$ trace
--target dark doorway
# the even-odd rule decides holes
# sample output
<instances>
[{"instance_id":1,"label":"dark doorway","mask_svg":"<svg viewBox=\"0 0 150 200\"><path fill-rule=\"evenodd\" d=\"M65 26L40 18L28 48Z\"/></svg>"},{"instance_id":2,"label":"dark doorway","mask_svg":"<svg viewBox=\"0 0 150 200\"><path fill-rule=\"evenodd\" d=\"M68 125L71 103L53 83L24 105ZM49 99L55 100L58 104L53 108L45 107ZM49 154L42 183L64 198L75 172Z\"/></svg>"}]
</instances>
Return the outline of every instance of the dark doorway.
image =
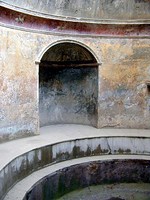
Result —
<instances>
[{"instance_id":1,"label":"dark doorway","mask_svg":"<svg viewBox=\"0 0 150 200\"><path fill-rule=\"evenodd\" d=\"M97 112L98 90L98 65L96 60L92 54L85 48L77 44L73 43L66 43L68 42L58 44L50 48L43 56L40 63L39 68L39 74L40 78L39 85L39 104L40 126L45 126L53 124L84 124L88 125L97 126Z\"/></svg>"}]
</instances>

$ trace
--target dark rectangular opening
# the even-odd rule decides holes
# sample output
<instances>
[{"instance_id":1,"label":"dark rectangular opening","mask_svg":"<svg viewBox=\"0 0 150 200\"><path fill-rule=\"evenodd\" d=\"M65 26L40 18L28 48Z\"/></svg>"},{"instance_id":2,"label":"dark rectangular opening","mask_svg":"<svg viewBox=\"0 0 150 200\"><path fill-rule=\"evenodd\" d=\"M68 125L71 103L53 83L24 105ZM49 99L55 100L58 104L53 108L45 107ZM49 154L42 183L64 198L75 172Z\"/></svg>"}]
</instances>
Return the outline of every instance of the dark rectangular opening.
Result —
<instances>
[{"instance_id":1,"label":"dark rectangular opening","mask_svg":"<svg viewBox=\"0 0 150 200\"><path fill-rule=\"evenodd\" d=\"M147 83L147 89L149 96L150 94L150 83Z\"/></svg>"}]
</instances>

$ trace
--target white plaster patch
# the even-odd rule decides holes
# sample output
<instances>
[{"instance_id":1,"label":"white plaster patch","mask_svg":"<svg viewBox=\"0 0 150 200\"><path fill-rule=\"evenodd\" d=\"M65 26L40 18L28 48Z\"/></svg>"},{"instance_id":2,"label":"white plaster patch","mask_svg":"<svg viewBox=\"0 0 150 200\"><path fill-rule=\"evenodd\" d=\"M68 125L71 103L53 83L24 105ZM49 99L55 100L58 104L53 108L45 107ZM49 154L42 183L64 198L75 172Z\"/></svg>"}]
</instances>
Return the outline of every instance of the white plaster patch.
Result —
<instances>
[{"instance_id":1,"label":"white plaster patch","mask_svg":"<svg viewBox=\"0 0 150 200\"><path fill-rule=\"evenodd\" d=\"M18 156L20 157L16 158L16 165L17 171L19 171L21 167L23 162L24 162L25 158L25 156Z\"/></svg>"},{"instance_id":2,"label":"white plaster patch","mask_svg":"<svg viewBox=\"0 0 150 200\"><path fill-rule=\"evenodd\" d=\"M40 149L37 153L38 160L40 161L42 158L41 150Z\"/></svg>"},{"instance_id":3,"label":"white plaster patch","mask_svg":"<svg viewBox=\"0 0 150 200\"><path fill-rule=\"evenodd\" d=\"M34 159L35 153L36 152L32 151L28 153L27 158L27 159L30 164L33 163Z\"/></svg>"}]
</instances>

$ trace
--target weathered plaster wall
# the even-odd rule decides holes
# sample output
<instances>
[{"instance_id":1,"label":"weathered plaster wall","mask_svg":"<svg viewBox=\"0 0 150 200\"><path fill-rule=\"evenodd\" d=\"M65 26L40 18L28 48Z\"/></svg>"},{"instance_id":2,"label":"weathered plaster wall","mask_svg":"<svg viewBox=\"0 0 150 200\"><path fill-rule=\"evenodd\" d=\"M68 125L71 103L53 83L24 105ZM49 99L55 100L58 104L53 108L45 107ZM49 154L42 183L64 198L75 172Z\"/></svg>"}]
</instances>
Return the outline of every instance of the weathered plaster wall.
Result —
<instances>
[{"instance_id":1,"label":"weathered plaster wall","mask_svg":"<svg viewBox=\"0 0 150 200\"><path fill-rule=\"evenodd\" d=\"M63 123L61 124L68 123L85 124L92 125L97 127L97 114L98 92L98 72L97 68L90 67L70 68L51 68L51 66L47 67L42 67L41 65L39 74L40 76L40 83L39 88L40 86L39 99L39 106L40 126L48 125L52 124Z\"/></svg>"},{"instance_id":2,"label":"weathered plaster wall","mask_svg":"<svg viewBox=\"0 0 150 200\"><path fill-rule=\"evenodd\" d=\"M36 40L33 37L33 35L27 34L23 34L23 32L12 31L1 29L1 40L0 47L1 51L0 60L1 64L0 65L0 141L4 141L9 139L13 139L17 137L27 136L39 133L38 132L38 123L37 88L37 68L34 63L35 52L34 48Z\"/></svg>"},{"instance_id":3,"label":"weathered plaster wall","mask_svg":"<svg viewBox=\"0 0 150 200\"><path fill-rule=\"evenodd\" d=\"M150 95L147 90L146 84L150 79L150 61L149 57L150 53L150 40L145 38L134 38L130 39L124 38L103 38L99 37L95 38L90 37L64 36L59 36L44 34L27 32L1 27L0 33L1 35L1 56L0 60L1 64L0 69L0 95L1 99L0 108L0 141L4 141L6 139L12 139L16 137L20 137L30 135L37 134L38 124L38 65L35 64L35 61L44 49L49 45L59 40L72 40L80 42L91 48L94 53L102 64L99 68L99 85L98 110L99 118L98 116L99 127L111 126L135 128L150 128Z\"/></svg>"},{"instance_id":4,"label":"weathered plaster wall","mask_svg":"<svg viewBox=\"0 0 150 200\"><path fill-rule=\"evenodd\" d=\"M29 29L33 31L43 32L46 33L48 32L52 34L62 34L60 35L67 34L74 34L82 36L83 35L87 35L96 37L97 36L104 36L123 37L121 36L130 37L134 36L148 37L150 32L150 23L149 21L145 22L143 21L139 21L140 25L132 22L132 24L129 24L129 21L126 25L124 24L119 24L121 25L116 24L116 21L113 22L113 24L109 24L102 22L105 24L99 24L98 22L92 23L91 23L86 20L84 22L79 18L77 19L78 23L70 21L64 20L65 21L60 20L56 20L52 18L48 19L46 18L33 16L28 14L21 13L15 10L8 9L4 7L0 7L1 10L0 15L0 23L4 26L10 26L17 29L18 28L24 30Z\"/></svg>"},{"instance_id":5,"label":"weathered plaster wall","mask_svg":"<svg viewBox=\"0 0 150 200\"><path fill-rule=\"evenodd\" d=\"M27 12L30 10L33 14L35 11L36 15L46 14L44 15L47 16L53 16L51 15L58 16L60 19L62 15L66 20L68 20L66 16L72 17L71 21L74 18L80 18L80 20L89 20L89 19L98 21L105 20L125 20L123 21L130 20L139 20L144 19L142 20L149 19L150 17L150 4L149 0L93 0L60 0L34 0L30 1L26 0L22 1L18 0L6 0L1 2L7 3L6 6L10 4L17 7L15 9L21 8L23 12Z\"/></svg>"},{"instance_id":6,"label":"weathered plaster wall","mask_svg":"<svg viewBox=\"0 0 150 200\"><path fill-rule=\"evenodd\" d=\"M98 75L102 78L100 79L99 108L99 113L104 113L99 115L99 120L100 126L104 126L104 124L112 126L135 128L150 128L150 96L146 84L150 79L150 61L149 57L150 53L150 40L138 39L109 39L107 40L102 40L100 45L102 53L103 64L100 69L100 74Z\"/></svg>"}]
</instances>

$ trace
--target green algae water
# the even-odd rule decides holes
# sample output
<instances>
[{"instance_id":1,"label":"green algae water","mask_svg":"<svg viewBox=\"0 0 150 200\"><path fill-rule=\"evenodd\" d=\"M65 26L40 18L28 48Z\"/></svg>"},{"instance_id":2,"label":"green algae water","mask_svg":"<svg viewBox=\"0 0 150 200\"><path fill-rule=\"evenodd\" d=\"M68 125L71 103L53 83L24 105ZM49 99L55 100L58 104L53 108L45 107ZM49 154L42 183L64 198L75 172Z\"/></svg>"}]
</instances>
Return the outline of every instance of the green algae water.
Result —
<instances>
[{"instance_id":1,"label":"green algae water","mask_svg":"<svg viewBox=\"0 0 150 200\"><path fill-rule=\"evenodd\" d=\"M59 200L150 200L150 184L146 183L125 183L121 184L112 184L104 185L92 186L82 189L71 192L65 195L58 199Z\"/></svg>"}]
</instances>

